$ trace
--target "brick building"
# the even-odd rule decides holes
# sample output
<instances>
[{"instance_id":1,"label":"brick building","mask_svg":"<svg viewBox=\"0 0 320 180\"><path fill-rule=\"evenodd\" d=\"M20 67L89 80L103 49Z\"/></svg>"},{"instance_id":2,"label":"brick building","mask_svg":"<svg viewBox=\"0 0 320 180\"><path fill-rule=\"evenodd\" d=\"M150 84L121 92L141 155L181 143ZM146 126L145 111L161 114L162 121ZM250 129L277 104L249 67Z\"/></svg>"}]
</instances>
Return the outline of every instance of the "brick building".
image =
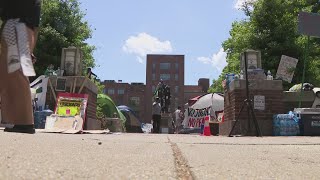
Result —
<instances>
[{"instance_id":1,"label":"brick building","mask_svg":"<svg viewBox=\"0 0 320 180\"><path fill-rule=\"evenodd\" d=\"M105 86L104 93L111 97L117 106L121 105L125 105L131 108L135 111L137 116L143 121L145 116L145 105L144 107L145 101L145 85L142 83L134 83L128 84L130 83L124 83L121 81L115 82L117 81L111 80L107 80L103 82Z\"/></svg>"},{"instance_id":2,"label":"brick building","mask_svg":"<svg viewBox=\"0 0 320 180\"><path fill-rule=\"evenodd\" d=\"M178 105L183 105L184 101L184 55L147 55L146 79L146 121L149 122L152 117L152 112L153 94L160 80L162 79L164 83L170 86L171 90L171 104L169 108L169 112L173 112Z\"/></svg>"},{"instance_id":3,"label":"brick building","mask_svg":"<svg viewBox=\"0 0 320 180\"><path fill-rule=\"evenodd\" d=\"M140 119L144 122L150 122L152 117L152 112L153 94L161 78L165 84L169 85L171 89L171 102L170 111L172 112L179 106L183 106L187 103L189 99L206 93L209 87L209 79L202 78L198 80L198 85L184 85L184 55L147 55L146 78L146 86L142 83L124 83L121 81L108 80L104 81L105 88L104 93L110 96L114 101L118 105L125 105L133 109L137 114Z\"/></svg>"},{"instance_id":4,"label":"brick building","mask_svg":"<svg viewBox=\"0 0 320 180\"><path fill-rule=\"evenodd\" d=\"M185 85L184 88L184 104L188 103L188 100L197 96L203 95L207 93L209 86L209 79L204 78L200 78L198 82L198 85Z\"/></svg>"}]
</instances>

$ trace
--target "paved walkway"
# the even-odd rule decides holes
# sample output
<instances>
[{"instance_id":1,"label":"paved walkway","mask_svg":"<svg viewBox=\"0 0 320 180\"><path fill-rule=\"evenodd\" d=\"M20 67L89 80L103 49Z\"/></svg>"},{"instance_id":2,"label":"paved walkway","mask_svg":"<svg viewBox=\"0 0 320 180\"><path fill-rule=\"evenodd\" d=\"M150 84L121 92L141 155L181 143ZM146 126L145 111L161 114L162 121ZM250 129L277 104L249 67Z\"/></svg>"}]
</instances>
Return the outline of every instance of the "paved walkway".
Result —
<instances>
[{"instance_id":1,"label":"paved walkway","mask_svg":"<svg viewBox=\"0 0 320 180\"><path fill-rule=\"evenodd\" d=\"M319 179L320 165L320 137L265 137L261 138L253 137L204 137L196 135L171 135L137 134L71 135L40 133L33 135L6 133L0 130L0 179Z\"/></svg>"}]
</instances>

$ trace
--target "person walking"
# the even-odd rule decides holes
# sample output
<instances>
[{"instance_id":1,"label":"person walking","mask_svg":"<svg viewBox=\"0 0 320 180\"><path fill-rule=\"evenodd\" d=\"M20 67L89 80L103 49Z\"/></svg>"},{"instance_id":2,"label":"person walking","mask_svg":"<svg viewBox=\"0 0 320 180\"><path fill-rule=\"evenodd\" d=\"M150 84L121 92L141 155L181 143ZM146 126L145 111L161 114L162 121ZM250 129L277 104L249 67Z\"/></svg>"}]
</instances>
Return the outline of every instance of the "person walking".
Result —
<instances>
[{"instance_id":1,"label":"person walking","mask_svg":"<svg viewBox=\"0 0 320 180\"><path fill-rule=\"evenodd\" d=\"M35 58L32 53L36 43L40 18L41 0L4 0L6 1L1 1L0 14L2 22L1 33L0 76L0 90L1 108L3 120L5 123L15 125L11 128L5 128L4 131L9 132L29 133L31 134L35 133L34 124L32 103L31 98L30 85L28 77L31 76L35 76L35 72L33 68L33 65Z\"/></svg>"},{"instance_id":2,"label":"person walking","mask_svg":"<svg viewBox=\"0 0 320 180\"><path fill-rule=\"evenodd\" d=\"M160 133L160 129L161 113L161 109L160 98L158 97L156 97L156 99L152 106L152 112L153 128L153 133Z\"/></svg>"},{"instance_id":3,"label":"person walking","mask_svg":"<svg viewBox=\"0 0 320 180\"><path fill-rule=\"evenodd\" d=\"M183 115L181 110L181 106L178 106L175 112L174 113L175 119L174 126L174 130L176 134L180 132L182 124L183 119Z\"/></svg>"}]
</instances>

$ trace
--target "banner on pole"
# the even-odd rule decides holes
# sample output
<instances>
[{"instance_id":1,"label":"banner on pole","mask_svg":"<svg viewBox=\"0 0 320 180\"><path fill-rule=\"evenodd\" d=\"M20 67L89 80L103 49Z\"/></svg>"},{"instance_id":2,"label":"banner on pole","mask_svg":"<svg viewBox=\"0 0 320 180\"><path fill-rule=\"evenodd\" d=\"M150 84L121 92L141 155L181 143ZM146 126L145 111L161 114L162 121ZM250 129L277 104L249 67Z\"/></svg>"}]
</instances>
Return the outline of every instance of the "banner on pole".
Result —
<instances>
[{"instance_id":1,"label":"banner on pole","mask_svg":"<svg viewBox=\"0 0 320 180\"><path fill-rule=\"evenodd\" d=\"M299 14L298 21L298 32L301 34L309 36L320 37L320 15L315 13L300 12Z\"/></svg>"}]
</instances>

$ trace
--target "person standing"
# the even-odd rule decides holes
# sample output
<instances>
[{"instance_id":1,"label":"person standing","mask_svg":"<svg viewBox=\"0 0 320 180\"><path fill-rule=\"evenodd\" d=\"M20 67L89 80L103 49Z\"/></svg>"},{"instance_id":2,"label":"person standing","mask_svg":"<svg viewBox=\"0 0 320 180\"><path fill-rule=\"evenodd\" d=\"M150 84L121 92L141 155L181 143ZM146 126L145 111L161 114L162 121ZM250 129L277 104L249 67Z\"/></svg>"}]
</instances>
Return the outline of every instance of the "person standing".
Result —
<instances>
[{"instance_id":1,"label":"person standing","mask_svg":"<svg viewBox=\"0 0 320 180\"><path fill-rule=\"evenodd\" d=\"M0 66L0 92L2 113L3 121L8 124L14 124L13 128L5 128L5 132L35 133L30 87L28 76L35 76L35 74L32 63L36 60L32 53L36 43L40 18L41 0L6 0L2 1L0 14L2 22L1 33L1 43Z\"/></svg>"},{"instance_id":2,"label":"person standing","mask_svg":"<svg viewBox=\"0 0 320 180\"><path fill-rule=\"evenodd\" d=\"M161 109L160 98L158 97L156 97L156 99L152 106L152 112L153 116L152 114L153 126L153 132L156 133L160 133L160 129L161 113Z\"/></svg>"},{"instance_id":3,"label":"person standing","mask_svg":"<svg viewBox=\"0 0 320 180\"><path fill-rule=\"evenodd\" d=\"M181 110L181 106L178 106L175 112L174 113L175 117L174 128L175 133L179 133L181 129L183 119L183 115Z\"/></svg>"}]
</instances>

